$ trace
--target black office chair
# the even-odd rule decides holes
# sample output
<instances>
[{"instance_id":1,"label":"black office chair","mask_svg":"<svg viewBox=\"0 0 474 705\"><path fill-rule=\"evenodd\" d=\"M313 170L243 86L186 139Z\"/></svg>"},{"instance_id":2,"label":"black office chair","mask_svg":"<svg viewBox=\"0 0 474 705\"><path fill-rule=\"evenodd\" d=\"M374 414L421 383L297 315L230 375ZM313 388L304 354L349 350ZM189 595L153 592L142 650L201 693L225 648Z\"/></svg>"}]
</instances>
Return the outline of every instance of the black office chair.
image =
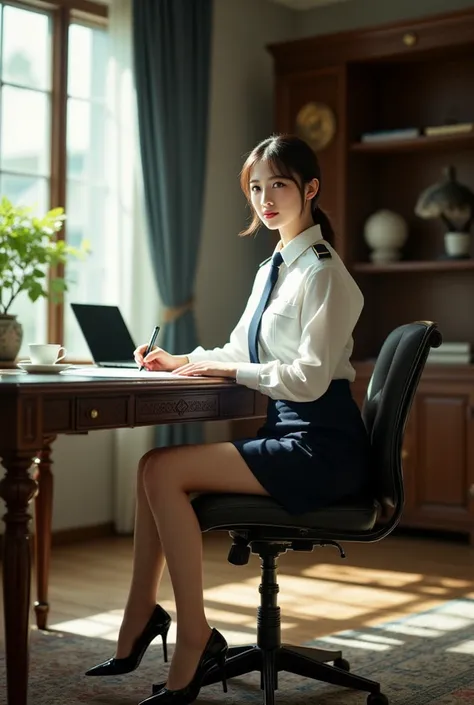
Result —
<instances>
[{"instance_id":1,"label":"black office chair","mask_svg":"<svg viewBox=\"0 0 474 705\"><path fill-rule=\"evenodd\" d=\"M369 692L367 705L388 705L388 698L381 693L379 683L349 672L350 666L339 651L329 651L281 643L280 609L277 604L277 557L289 549L297 551L312 551L315 546L336 546L344 558L341 541L375 542L389 535L399 522L404 500L401 450L405 424L430 348L439 346L442 339L435 323L415 322L395 328L387 338L378 356L363 405L363 417L370 436L374 459L374 496L342 503L299 516L290 516L272 498L242 494L201 494L192 501L203 531L228 530L233 539L228 558L229 562L238 565L247 565L251 552L261 557L261 600L257 616L257 645L230 647L225 667L228 678L260 670L264 705L274 705L279 671L285 671L336 685ZM216 683L220 678L216 669L209 671L205 684ZM386 517L382 524L375 523L382 514Z\"/></svg>"}]
</instances>

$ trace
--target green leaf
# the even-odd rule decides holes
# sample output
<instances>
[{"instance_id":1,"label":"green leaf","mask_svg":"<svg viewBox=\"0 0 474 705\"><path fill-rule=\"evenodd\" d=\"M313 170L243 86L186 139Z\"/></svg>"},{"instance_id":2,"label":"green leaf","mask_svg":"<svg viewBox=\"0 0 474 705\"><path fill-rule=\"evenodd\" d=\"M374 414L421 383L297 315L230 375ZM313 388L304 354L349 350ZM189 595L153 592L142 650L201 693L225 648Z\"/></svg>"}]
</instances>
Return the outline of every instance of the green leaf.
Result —
<instances>
[{"instance_id":1,"label":"green leaf","mask_svg":"<svg viewBox=\"0 0 474 705\"><path fill-rule=\"evenodd\" d=\"M36 301L41 295L58 301L67 288L65 280L59 277L51 281L49 291L44 287L48 269L59 264L67 265L68 260L72 258L84 258L90 249L88 243L84 239L79 248L70 247L59 235L67 215L62 207L53 208L40 217L33 214L33 209L19 204L14 204L4 195L0 201L0 290L5 289L26 291L31 301Z\"/></svg>"},{"instance_id":2,"label":"green leaf","mask_svg":"<svg viewBox=\"0 0 474 705\"><path fill-rule=\"evenodd\" d=\"M67 290L67 285L64 279L62 278L55 278L51 280L50 285L51 290L56 293L60 292L61 293Z\"/></svg>"},{"instance_id":3,"label":"green leaf","mask_svg":"<svg viewBox=\"0 0 474 705\"><path fill-rule=\"evenodd\" d=\"M36 268L35 268L32 273L33 276L38 279L44 278L46 276L45 272Z\"/></svg>"},{"instance_id":4,"label":"green leaf","mask_svg":"<svg viewBox=\"0 0 474 705\"><path fill-rule=\"evenodd\" d=\"M39 282L32 281L29 285L27 289L28 296L33 303L42 296L47 295L47 292L43 290L43 288Z\"/></svg>"}]
</instances>

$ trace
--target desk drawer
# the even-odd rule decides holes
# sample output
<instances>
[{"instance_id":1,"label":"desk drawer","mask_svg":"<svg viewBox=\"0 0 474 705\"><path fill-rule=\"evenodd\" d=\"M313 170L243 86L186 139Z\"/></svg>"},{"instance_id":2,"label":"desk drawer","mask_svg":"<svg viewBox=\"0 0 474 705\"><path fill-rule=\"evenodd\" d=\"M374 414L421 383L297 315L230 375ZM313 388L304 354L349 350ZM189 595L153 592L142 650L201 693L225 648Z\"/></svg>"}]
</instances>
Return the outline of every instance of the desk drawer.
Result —
<instances>
[{"instance_id":1,"label":"desk drawer","mask_svg":"<svg viewBox=\"0 0 474 705\"><path fill-rule=\"evenodd\" d=\"M129 396L121 397L90 397L78 399L76 408L77 430L87 430L97 428L105 428L112 427L127 426L129 422Z\"/></svg>"}]
</instances>

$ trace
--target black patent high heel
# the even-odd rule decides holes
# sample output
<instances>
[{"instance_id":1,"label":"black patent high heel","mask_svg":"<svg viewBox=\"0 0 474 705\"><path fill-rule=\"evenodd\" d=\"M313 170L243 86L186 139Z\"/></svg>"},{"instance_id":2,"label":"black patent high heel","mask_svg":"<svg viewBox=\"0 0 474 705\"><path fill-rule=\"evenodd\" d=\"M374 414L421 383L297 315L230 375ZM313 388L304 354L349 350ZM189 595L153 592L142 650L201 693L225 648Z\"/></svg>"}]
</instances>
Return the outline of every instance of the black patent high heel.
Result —
<instances>
[{"instance_id":1,"label":"black patent high heel","mask_svg":"<svg viewBox=\"0 0 474 705\"><path fill-rule=\"evenodd\" d=\"M225 669L225 663L228 646L226 641L222 634L216 629L213 629L198 664L195 674L189 684L184 688L177 690L171 690L165 687L161 691L138 704L141 705L185 705L189 705L197 699L205 677L210 670L215 666L219 669L221 676L223 687L223 691L227 693L227 685Z\"/></svg>"},{"instance_id":2,"label":"black patent high heel","mask_svg":"<svg viewBox=\"0 0 474 705\"><path fill-rule=\"evenodd\" d=\"M111 676L127 674L135 670L140 665L142 658L151 642L158 636L162 636L164 662L167 662L167 645L166 641L171 621L171 617L160 605L156 605L152 614L142 632L135 641L132 650L128 656L123 658L112 658L89 669L85 674L87 676Z\"/></svg>"}]
</instances>

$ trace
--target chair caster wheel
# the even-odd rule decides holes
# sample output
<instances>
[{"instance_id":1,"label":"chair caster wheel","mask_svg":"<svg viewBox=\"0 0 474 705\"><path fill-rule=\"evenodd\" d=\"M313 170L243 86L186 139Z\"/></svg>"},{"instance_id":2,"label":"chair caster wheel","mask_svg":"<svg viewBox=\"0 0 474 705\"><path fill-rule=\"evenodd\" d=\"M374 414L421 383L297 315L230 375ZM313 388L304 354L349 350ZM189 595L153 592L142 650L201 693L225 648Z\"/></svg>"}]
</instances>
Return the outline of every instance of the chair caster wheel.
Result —
<instances>
[{"instance_id":1,"label":"chair caster wheel","mask_svg":"<svg viewBox=\"0 0 474 705\"><path fill-rule=\"evenodd\" d=\"M350 670L350 662L343 658L338 658L334 660L333 665L337 668L339 668L347 672L351 671Z\"/></svg>"},{"instance_id":2,"label":"chair caster wheel","mask_svg":"<svg viewBox=\"0 0 474 705\"><path fill-rule=\"evenodd\" d=\"M389 705L389 702L387 697L382 693L372 693L368 695L367 701L367 705Z\"/></svg>"}]
</instances>

